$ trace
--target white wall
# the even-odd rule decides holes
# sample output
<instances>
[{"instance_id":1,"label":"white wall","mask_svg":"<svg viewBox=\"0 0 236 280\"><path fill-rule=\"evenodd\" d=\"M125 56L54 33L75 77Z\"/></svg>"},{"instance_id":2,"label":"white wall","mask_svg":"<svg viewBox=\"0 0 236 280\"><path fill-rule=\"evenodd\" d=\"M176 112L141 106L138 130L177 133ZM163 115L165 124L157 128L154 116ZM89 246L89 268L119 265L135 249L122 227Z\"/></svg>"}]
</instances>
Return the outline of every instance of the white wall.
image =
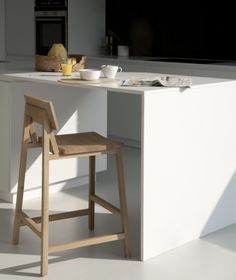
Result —
<instances>
[{"instance_id":1,"label":"white wall","mask_svg":"<svg viewBox=\"0 0 236 280\"><path fill-rule=\"evenodd\" d=\"M15 0L7 0L5 4L6 18L6 51L7 55L34 55L35 50L34 39L34 0L25 0L21 1Z\"/></svg>"},{"instance_id":2,"label":"white wall","mask_svg":"<svg viewBox=\"0 0 236 280\"><path fill-rule=\"evenodd\" d=\"M4 4L4 0L0 0L0 60L4 60L5 58L5 21Z\"/></svg>"},{"instance_id":3,"label":"white wall","mask_svg":"<svg viewBox=\"0 0 236 280\"><path fill-rule=\"evenodd\" d=\"M68 7L69 18L68 21L69 32L68 37L68 45L69 53L79 53L89 55L96 55L101 53L101 48L105 35L105 0L69 0Z\"/></svg>"}]
</instances>

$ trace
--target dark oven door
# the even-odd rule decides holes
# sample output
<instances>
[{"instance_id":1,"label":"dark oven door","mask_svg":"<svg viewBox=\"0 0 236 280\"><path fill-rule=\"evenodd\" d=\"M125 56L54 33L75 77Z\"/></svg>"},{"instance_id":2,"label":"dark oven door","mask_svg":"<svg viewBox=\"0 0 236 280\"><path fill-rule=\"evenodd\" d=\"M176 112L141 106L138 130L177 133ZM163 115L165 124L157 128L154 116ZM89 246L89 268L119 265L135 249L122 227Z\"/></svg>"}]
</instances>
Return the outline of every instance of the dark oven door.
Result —
<instances>
[{"instance_id":1,"label":"dark oven door","mask_svg":"<svg viewBox=\"0 0 236 280\"><path fill-rule=\"evenodd\" d=\"M54 11L53 15L47 15L46 12L41 12L44 14L40 14L36 15L35 19L36 37L36 54L41 55L47 55L48 52L51 47L54 43L61 43L65 46L66 50L68 48L67 43L67 18L66 13L65 11L61 11L56 13Z\"/></svg>"}]
</instances>

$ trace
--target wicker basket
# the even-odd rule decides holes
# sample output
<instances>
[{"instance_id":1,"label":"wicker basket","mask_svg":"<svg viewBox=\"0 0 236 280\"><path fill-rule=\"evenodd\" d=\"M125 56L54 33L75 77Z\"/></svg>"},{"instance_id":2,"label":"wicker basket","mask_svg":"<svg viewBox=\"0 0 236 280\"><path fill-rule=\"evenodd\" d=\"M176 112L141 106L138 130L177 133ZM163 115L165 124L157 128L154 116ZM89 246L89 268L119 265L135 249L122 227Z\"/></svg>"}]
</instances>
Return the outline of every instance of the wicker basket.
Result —
<instances>
[{"instance_id":1,"label":"wicker basket","mask_svg":"<svg viewBox=\"0 0 236 280\"><path fill-rule=\"evenodd\" d=\"M63 59L59 57L53 57L38 55L36 55L35 60L35 65L36 71L56 72L60 72L61 70L60 64L63 63ZM74 55L69 55L69 58L76 58L77 63L73 66L73 72L76 72L80 70L81 69L85 68L86 58L86 56L78 54L72 54Z\"/></svg>"}]
</instances>

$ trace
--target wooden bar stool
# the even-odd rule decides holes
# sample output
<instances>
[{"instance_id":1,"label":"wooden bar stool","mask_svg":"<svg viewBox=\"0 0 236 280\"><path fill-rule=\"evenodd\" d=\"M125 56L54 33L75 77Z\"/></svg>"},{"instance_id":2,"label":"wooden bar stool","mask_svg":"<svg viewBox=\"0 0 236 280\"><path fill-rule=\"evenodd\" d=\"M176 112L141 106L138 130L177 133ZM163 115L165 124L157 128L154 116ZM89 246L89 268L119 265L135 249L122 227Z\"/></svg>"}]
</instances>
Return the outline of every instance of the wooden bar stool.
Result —
<instances>
[{"instance_id":1,"label":"wooden bar stool","mask_svg":"<svg viewBox=\"0 0 236 280\"><path fill-rule=\"evenodd\" d=\"M58 129L57 121L52 102L40 99L30 96L25 96L25 107L23 131L17 195L14 226L13 233L13 243L17 244L19 240L20 226L28 226L41 240L41 276L47 275L48 269L48 254L50 253L108 242L120 240L122 239L124 244L124 252L126 257L130 257L130 252L128 234L128 227L127 204L126 200L122 152L122 144L104 137L94 132L79 133L62 135L55 135L54 131ZM50 215L48 206L49 200L49 160L64 159L70 157L78 157L84 156L89 157L89 187L88 208L80 210ZM120 215L122 228L120 232L111 234L97 236L71 242L49 246L48 241L48 222L63 219L80 216L88 215L88 226L90 230L94 230L94 219L95 213L94 206L95 202L110 211L111 213ZM22 209L25 177L28 148L37 148L42 147L42 208L40 217L29 217ZM115 154L116 158L119 191L120 209L106 201L95 193L95 157L102 154ZM34 127L34 123L39 123L42 127L42 135L37 137ZM37 225L41 222L41 226Z\"/></svg>"}]
</instances>

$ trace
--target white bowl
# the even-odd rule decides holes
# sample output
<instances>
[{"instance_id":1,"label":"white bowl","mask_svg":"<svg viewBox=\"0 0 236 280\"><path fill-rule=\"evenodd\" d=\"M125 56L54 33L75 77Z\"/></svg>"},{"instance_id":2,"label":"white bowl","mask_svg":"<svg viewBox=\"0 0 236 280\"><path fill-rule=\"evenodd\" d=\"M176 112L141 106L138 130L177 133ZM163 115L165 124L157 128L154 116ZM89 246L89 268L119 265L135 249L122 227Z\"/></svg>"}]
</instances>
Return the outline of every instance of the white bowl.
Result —
<instances>
[{"instance_id":1,"label":"white bowl","mask_svg":"<svg viewBox=\"0 0 236 280\"><path fill-rule=\"evenodd\" d=\"M101 70L97 69L81 69L79 70L80 74L80 78L84 80L97 80L99 79L101 74Z\"/></svg>"}]
</instances>

